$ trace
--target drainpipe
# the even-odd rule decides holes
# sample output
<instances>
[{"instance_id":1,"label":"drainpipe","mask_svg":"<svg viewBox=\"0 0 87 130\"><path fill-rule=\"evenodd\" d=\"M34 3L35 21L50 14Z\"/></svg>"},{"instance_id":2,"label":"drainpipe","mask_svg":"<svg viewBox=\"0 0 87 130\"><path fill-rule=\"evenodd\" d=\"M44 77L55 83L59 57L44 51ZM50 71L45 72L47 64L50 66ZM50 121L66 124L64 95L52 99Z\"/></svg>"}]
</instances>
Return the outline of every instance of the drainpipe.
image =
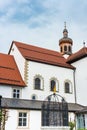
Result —
<instances>
[{"instance_id":1,"label":"drainpipe","mask_svg":"<svg viewBox=\"0 0 87 130\"><path fill-rule=\"evenodd\" d=\"M76 69L74 69L73 74L74 85L74 89L75 99L75 103L77 103L77 99L76 90L76 84L75 75Z\"/></svg>"},{"instance_id":2,"label":"drainpipe","mask_svg":"<svg viewBox=\"0 0 87 130\"><path fill-rule=\"evenodd\" d=\"M75 99L75 103L77 103L77 99L76 90L76 81L75 76L76 72L75 74L76 70L77 69L74 69L73 74L74 86L74 91ZM76 130L76 113L75 115L75 130Z\"/></svg>"}]
</instances>

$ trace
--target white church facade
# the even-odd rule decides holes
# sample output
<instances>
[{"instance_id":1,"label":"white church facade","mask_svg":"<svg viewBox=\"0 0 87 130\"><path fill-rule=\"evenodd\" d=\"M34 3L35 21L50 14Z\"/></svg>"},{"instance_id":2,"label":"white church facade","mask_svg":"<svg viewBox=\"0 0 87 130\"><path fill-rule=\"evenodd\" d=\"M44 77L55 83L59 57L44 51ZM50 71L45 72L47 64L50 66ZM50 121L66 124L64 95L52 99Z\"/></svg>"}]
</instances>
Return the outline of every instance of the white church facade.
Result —
<instances>
[{"instance_id":1,"label":"white church facade","mask_svg":"<svg viewBox=\"0 0 87 130\"><path fill-rule=\"evenodd\" d=\"M87 47L85 47L85 46L75 53L72 53L72 47L73 43L72 39L68 37L68 32L66 28L63 31L63 36L64 37L59 40L60 52L39 47L30 45L31 44L22 43L17 41L13 41L9 50L8 54L0 54L0 95L2 96L1 101L1 108L5 108L8 109L8 118L5 125L5 130L10 130L8 129L17 130L35 130L35 129L39 130L43 129L41 123L42 125L42 120L41 107L42 103L46 98L49 95L53 94L54 85L56 88L56 93L62 96L66 100L68 104L68 108L69 122L75 122L75 128L73 129L83 128L87 128L87 104L86 100L87 98L86 94L87 76L86 70L87 62Z\"/></svg>"}]
</instances>

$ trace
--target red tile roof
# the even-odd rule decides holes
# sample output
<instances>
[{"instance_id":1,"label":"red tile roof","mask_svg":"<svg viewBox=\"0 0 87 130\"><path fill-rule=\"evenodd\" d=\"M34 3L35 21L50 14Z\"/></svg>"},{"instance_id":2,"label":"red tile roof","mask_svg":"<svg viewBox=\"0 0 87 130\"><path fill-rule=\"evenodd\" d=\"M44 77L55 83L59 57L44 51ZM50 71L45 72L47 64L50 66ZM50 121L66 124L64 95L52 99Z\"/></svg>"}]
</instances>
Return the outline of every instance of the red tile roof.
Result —
<instances>
[{"instance_id":1,"label":"red tile roof","mask_svg":"<svg viewBox=\"0 0 87 130\"><path fill-rule=\"evenodd\" d=\"M15 41L14 42L13 40L12 45L15 44L25 59L29 60L43 63L47 64L56 65L54 66L59 66L67 68L74 69L74 67L67 63L66 64L66 59L58 52L50 50L44 48L38 47L31 45Z\"/></svg>"},{"instance_id":2,"label":"red tile roof","mask_svg":"<svg viewBox=\"0 0 87 130\"><path fill-rule=\"evenodd\" d=\"M25 86L25 83L23 81L19 71L16 64L14 59L13 56L5 54L0 53L0 84L4 84L5 86L5 84L9 85L24 86Z\"/></svg>"},{"instance_id":3,"label":"red tile roof","mask_svg":"<svg viewBox=\"0 0 87 130\"><path fill-rule=\"evenodd\" d=\"M85 57L87 57L87 47L84 47L77 52L68 57L67 62L68 63L72 63L81 59Z\"/></svg>"}]
</instances>

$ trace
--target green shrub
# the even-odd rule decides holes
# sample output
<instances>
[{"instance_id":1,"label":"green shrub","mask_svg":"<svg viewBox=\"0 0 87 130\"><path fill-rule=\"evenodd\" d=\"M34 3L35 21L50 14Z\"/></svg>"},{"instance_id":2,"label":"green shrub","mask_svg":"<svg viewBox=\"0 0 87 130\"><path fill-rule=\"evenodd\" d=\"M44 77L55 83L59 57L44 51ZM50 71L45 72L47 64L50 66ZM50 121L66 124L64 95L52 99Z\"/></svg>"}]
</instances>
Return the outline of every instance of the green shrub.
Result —
<instances>
[{"instance_id":1,"label":"green shrub","mask_svg":"<svg viewBox=\"0 0 87 130\"><path fill-rule=\"evenodd\" d=\"M75 123L73 122L69 122L70 130L73 130L74 126L75 128Z\"/></svg>"}]
</instances>

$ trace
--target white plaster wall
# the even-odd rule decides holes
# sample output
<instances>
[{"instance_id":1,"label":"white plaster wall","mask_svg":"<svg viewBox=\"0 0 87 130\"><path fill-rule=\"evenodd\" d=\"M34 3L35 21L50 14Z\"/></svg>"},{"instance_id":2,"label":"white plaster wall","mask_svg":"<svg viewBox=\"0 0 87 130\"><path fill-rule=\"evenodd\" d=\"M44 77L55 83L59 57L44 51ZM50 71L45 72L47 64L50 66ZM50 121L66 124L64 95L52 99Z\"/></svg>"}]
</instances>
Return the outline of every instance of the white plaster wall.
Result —
<instances>
[{"instance_id":1,"label":"white plaster wall","mask_svg":"<svg viewBox=\"0 0 87 130\"><path fill-rule=\"evenodd\" d=\"M2 97L11 98L12 96L12 90L11 86L1 85L0 86L0 94Z\"/></svg>"},{"instance_id":2,"label":"white plaster wall","mask_svg":"<svg viewBox=\"0 0 87 130\"><path fill-rule=\"evenodd\" d=\"M29 70L28 77L28 86L23 89L22 94L22 98L29 99L31 99L32 94L36 94L37 95L37 99L39 100L43 100L49 95L53 93L50 90L50 79L53 77L57 78L59 82L59 94L64 97L65 97L66 101L71 102L75 102L74 91L73 75L73 70L65 68L55 66L44 64L39 63L35 62L29 61L29 65L28 70L29 68L28 72ZM37 75L38 75L38 74L42 76L44 80L44 90L35 90L34 87L34 76ZM66 79L70 80L72 83L72 88L73 90L72 89L73 93L71 94L65 94L64 91L64 82Z\"/></svg>"},{"instance_id":3,"label":"white plaster wall","mask_svg":"<svg viewBox=\"0 0 87 130\"><path fill-rule=\"evenodd\" d=\"M5 130L21 130L25 129L23 130L27 129L25 130L30 130L29 126L30 124L30 114L29 116L30 111L28 110L18 110L14 109L16 110L12 109L9 109L8 113L8 117L9 115L7 122L6 120ZM27 119L28 123L28 126L23 128L24 127L18 127L18 113L19 111L24 112L28 112L28 119L27 117L28 121ZM33 130L35 129L30 129Z\"/></svg>"},{"instance_id":4,"label":"white plaster wall","mask_svg":"<svg viewBox=\"0 0 87 130\"><path fill-rule=\"evenodd\" d=\"M9 110L8 113L8 117L9 115L7 122L6 120L5 130L16 130L18 123L17 125L18 118L16 117L18 117L17 113L18 115L17 110Z\"/></svg>"},{"instance_id":5,"label":"white plaster wall","mask_svg":"<svg viewBox=\"0 0 87 130\"><path fill-rule=\"evenodd\" d=\"M21 54L18 49L15 45L14 43L10 52L10 55L13 55L16 62L18 68L23 79L24 81L24 68L25 60L23 56Z\"/></svg>"},{"instance_id":6,"label":"white plaster wall","mask_svg":"<svg viewBox=\"0 0 87 130\"><path fill-rule=\"evenodd\" d=\"M39 130L41 129L41 111L37 111L27 110L16 110L10 109L8 113L9 113L9 116L7 121L6 122L5 130L26 130L24 129L29 130L36 130L34 129ZM27 111L29 113L28 118L28 127L24 127L26 128L20 127L19 129L18 124L18 112L20 111L24 111L22 112Z\"/></svg>"},{"instance_id":7,"label":"white plaster wall","mask_svg":"<svg viewBox=\"0 0 87 130\"><path fill-rule=\"evenodd\" d=\"M41 111L32 111L31 109L30 114L30 121L29 126L30 130L42 130L40 129L41 127Z\"/></svg>"},{"instance_id":8,"label":"white plaster wall","mask_svg":"<svg viewBox=\"0 0 87 130\"><path fill-rule=\"evenodd\" d=\"M22 87L16 86L6 85L8 86L4 85L0 85L0 95L4 98L13 98L13 88L17 88L21 90L20 93L20 99L22 96Z\"/></svg>"},{"instance_id":9,"label":"white plaster wall","mask_svg":"<svg viewBox=\"0 0 87 130\"><path fill-rule=\"evenodd\" d=\"M76 91L77 99L77 103L84 105L87 105L87 58L83 58L85 59L82 59L72 64L76 67L76 77L75 75L76 79Z\"/></svg>"}]
</instances>

